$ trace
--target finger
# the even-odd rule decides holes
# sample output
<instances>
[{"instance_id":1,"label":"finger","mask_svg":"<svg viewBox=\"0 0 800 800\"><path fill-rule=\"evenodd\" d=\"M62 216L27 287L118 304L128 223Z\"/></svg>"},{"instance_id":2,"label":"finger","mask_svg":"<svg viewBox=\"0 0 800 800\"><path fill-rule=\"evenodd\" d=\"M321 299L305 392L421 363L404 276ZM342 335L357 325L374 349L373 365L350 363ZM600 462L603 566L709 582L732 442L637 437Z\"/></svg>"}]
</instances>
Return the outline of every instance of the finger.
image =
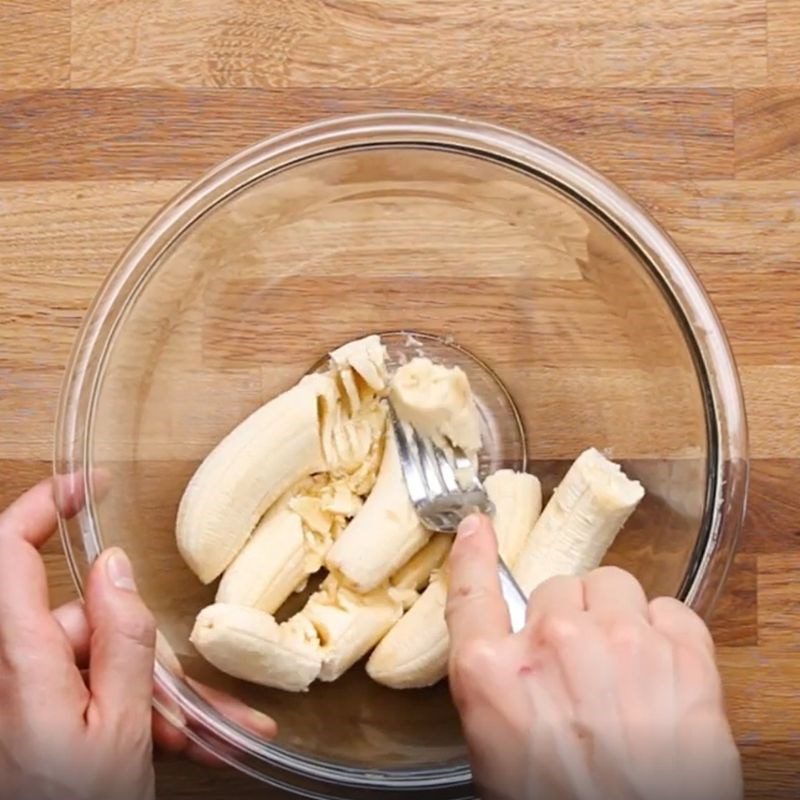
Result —
<instances>
[{"instance_id":1,"label":"finger","mask_svg":"<svg viewBox=\"0 0 800 800\"><path fill-rule=\"evenodd\" d=\"M487 517L473 513L462 521L447 562L448 588L446 607L446 617L453 651L473 640L498 638L510 632L510 623L507 607L502 597L497 569L498 553L496 537Z\"/></svg>"},{"instance_id":2,"label":"finger","mask_svg":"<svg viewBox=\"0 0 800 800\"><path fill-rule=\"evenodd\" d=\"M43 563L37 551L56 529L59 511L66 516L73 514L82 501L82 494L78 488L82 481L75 474L42 481L17 499L0 516L0 636L15 638L14 631L35 630L49 639L59 634L50 613L47 580Z\"/></svg>"},{"instance_id":3,"label":"finger","mask_svg":"<svg viewBox=\"0 0 800 800\"><path fill-rule=\"evenodd\" d=\"M64 476L58 480L46 479L27 491L11 504L0 516L0 538L10 537L18 541L24 541L38 549L55 531L60 506L57 505L56 494L66 513L73 512L77 501L72 494L75 490L76 479L72 476Z\"/></svg>"},{"instance_id":4,"label":"finger","mask_svg":"<svg viewBox=\"0 0 800 800\"><path fill-rule=\"evenodd\" d=\"M228 720L262 738L269 740L273 739L277 732L277 725L271 718L249 707L226 693L211 688L191 679L186 680L198 694ZM161 749L173 753L182 753L192 760L204 765L218 767L227 764L224 760L194 742L186 731L187 725L185 721L179 728L156 712L153 719L153 731L154 741ZM164 702L163 694L159 699ZM188 723L189 729L193 725Z\"/></svg>"},{"instance_id":5,"label":"finger","mask_svg":"<svg viewBox=\"0 0 800 800\"><path fill-rule=\"evenodd\" d=\"M713 640L707 627L700 617L681 601L671 597L659 597L649 603L649 613L652 626L675 643L687 646L693 646L709 653L713 656L715 649Z\"/></svg>"},{"instance_id":6,"label":"finger","mask_svg":"<svg viewBox=\"0 0 800 800\"><path fill-rule=\"evenodd\" d=\"M586 609L583 579L576 576L555 576L543 582L531 593L528 602L527 619L531 621L554 612L565 612L582 611Z\"/></svg>"},{"instance_id":7,"label":"finger","mask_svg":"<svg viewBox=\"0 0 800 800\"><path fill-rule=\"evenodd\" d=\"M136 590L131 564L124 552L117 547L103 552L91 569L87 583L86 598L86 610L91 630L90 679L92 702L89 715L93 724L116 724L124 720L133 725L145 725L150 729L155 643L155 621Z\"/></svg>"},{"instance_id":8,"label":"finger","mask_svg":"<svg viewBox=\"0 0 800 800\"><path fill-rule=\"evenodd\" d=\"M265 739L273 739L277 733L277 724L272 718L243 703L227 693L214 689L188 677L187 681L192 688L207 702L230 721Z\"/></svg>"},{"instance_id":9,"label":"finger","mask_svg":"<svg viewBox=\"0 0 800 800\"><path fill-rule=\"evenodd\" d=\"M605 566L592 571L583 578L585 604L587 609L600 620L607 621L634 616L649 621L649 611L647 598L641 585L631 574L617 567Z\"/></svg>"},{"instance_id":10,"label":"finger","mask_svg":"<svg viewBox=\"0 0 800 800\"><path fill-rule=\"evenodd\" d=\"M56 529L57 513L52 481L47 479L25 493L0 514L0 641L5 643L5 650L9 657L29 664L29 678L35 672L39 679L45 671L63 671L75 662L61 630L50 612L47 578L43 562L37 549Z\"/></svg>"},{"instance_id":11,"label":"finger","mask_svg":"<svg viewBox=\"0 0 800 800\"><path fill-rule=\"evenodd\" d=\"M87 666L89 661L90 641L91 633L83 602L77 599L53 609L52 615L62 630L74 654L76 665L81 669Z\"/></svg>"}]
</instances>

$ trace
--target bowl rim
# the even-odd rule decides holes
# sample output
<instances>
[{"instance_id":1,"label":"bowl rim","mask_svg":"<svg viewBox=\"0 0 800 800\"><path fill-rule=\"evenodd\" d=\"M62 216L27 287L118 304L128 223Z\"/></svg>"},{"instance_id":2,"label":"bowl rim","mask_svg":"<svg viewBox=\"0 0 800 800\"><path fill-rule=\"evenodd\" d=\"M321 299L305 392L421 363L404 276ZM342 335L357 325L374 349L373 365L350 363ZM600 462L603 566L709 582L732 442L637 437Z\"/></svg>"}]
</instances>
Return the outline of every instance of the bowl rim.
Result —
<instances>
[{"instance_id":1,"label":"bowl rim","mask_svg":"<svg viewBox=\"0 0 800 800\"><path fill-rule=\"evenodd\" d=\"M75 586L82 596L85 571L101 551L94 509L93 486L84 468L90 461L95 389L115 334L161 256L182 231L219 203L257 180L308 161L356 149L396 147L432 148L495 161L542 182L584 207L637 251L671 305L693 357L706 408L708 459L705 536L698 537L693 564L678 595L702 616L709 616L735 552L745 510L748 478L746 413L740 382L728 340L709 298L687 259L657 222L624 191L575 158L531 136L487 122L447 114L395 111L342 116L316 121L266 139L236 153L187 186L149 220L119 258L92 302L75 342L62 384L55 435L54 473L81 475L87 504L72 521L58 519L61 538ZM373 796L376 791L445 790L447 797L467 797L471 774L464 764L433 770L376 770L336 767L267 744L225 721L222 725L212 709L189 686L179 686L160 656L154 673L158 687L200 725L200 731L187 731L196 741L239 769L282 788L308 796L352 798ZM81 553L74 545L70 526L76 526ZM277 769L279 774L265 775L259 767ZM157 709L169 714L168 705L156 701ZM313 787L323 782L325 795Z\"/></svg>"}]
</instances>

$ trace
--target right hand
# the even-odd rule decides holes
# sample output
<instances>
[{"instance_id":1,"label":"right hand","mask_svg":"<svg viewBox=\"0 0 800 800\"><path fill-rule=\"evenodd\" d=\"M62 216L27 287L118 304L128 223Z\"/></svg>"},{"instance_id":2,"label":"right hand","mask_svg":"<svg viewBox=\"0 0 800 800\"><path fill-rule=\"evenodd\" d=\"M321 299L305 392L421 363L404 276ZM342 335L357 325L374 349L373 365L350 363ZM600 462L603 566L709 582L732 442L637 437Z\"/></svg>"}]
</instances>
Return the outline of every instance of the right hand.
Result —
<instances>
[{"instance_id":1,"label":"right hand","mask_svg":"<svg viewBox=\"0 0 800 800\"><path fill-rule=\"evenodd\" d=\"M584 577L556 577L539 586L530 597L525 629L512 635L497 575L497 543L488 518L475 515L463 523L449 557L447 620L451 637L450 682L455 704L460 712L475 779L483 800L676 800L740 800L743 791L740 760L726 716L711 636L700 618L676 599L660 598L648 603L642 587L630 574L613 567L598 568Z\"/></svg>"}]
</instances>

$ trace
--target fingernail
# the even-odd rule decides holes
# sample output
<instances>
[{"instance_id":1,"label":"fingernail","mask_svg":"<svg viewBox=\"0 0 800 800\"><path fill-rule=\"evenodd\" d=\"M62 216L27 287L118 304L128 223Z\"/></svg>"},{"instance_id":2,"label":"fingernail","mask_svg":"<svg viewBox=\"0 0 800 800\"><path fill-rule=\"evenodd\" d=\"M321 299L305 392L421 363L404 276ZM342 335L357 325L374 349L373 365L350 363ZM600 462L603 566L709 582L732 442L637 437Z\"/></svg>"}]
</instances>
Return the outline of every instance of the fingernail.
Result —
<instances>
[{"instance_id":1,"label":"fingernail","mask_svg":"<svg viewBox=\"0 0 800 800\"><path fill-rule=\"evenodd\" d=\"M112 584L117 588L132 591L136 591L136 586L133 575L131 564L125 553L121 550L115 549L109 557L106 564L107 574Z\"/></svg>"},{"instance_id":2,"label":"fingernail","mask_svg":"<svg viewBox=\"0 0 800 800\"><path fill-rule=\"evenodd\" d=\"M480 518L475 514L471 514L462 520L459 525L457 531L459 538L465 538L472 535L477 532L480 526Z\"/></svg>"},{"instance_id":3,"label":"fingernail","mask_svg":"<svg viewBox=\"0 0 800 800\"><path fill-rule=\"evenodd\" d=\"M250 709L250 715L252 722L254 728L269 733L273 732L275 725L274 720L270 717L254 709Z\"/></svg>"}]
</instances>

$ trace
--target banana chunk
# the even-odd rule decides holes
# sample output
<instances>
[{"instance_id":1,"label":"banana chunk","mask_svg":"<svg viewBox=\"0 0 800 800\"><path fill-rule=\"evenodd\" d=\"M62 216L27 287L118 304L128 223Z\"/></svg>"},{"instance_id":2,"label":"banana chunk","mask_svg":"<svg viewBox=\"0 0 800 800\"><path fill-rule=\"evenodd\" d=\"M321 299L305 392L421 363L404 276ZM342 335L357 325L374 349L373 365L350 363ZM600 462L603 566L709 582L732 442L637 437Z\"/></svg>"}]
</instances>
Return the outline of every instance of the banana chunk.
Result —
<instances>
[{"instance_id":1,"label":"banana chunk","mask_svg":"<svg viewBox=\"0 0 800 800\"><path fill-rule=\"evenodd\" d=\"M176 524L177 545L185 561L205 584L219 577L245 545L265 512L296 482L315 473L332 472L356 492L366 494L371 488L381 457L385 410L376 393L386 388L385 351L376 335L350 343L332 354L330 372L305 376L292 388L262 406L241 423L209 453L191 479L180 501Z\"/></svg>"},{"instance_id":2,"label":"banana chunk","mask_svg":"<svg viewBox=\"0 0 800 800\"><path fill-rule=\"evenodd\" d=\"M259 524L249 541L224 573L215 598L217 603L252 607L273 615L291 594L306 580L308 575L306 541L302 518L285 504L272 509Z\"/></svg>"},{"instance_id":3,"label":"banana chunk","mask_svg":"<svg viewBox=\"0 0 800 800\"><path fill-rule=\"evenodd\" d=\"M359 513L354 517L327 553L326 564L329 570L340 573L355 590L364 593L377 588L416 553L430 538L430 532L422 526L408 496L394 439L389 435L385 444L383 458L376 482Z\"/></svg>"},{"instance_id":4,"label":"banana chunk","mask_svg":"<svg viewBox=\"0 0 800 800\"><path fill-rule=\"evenodd\" d=\"M338 576L330 574L323 583L321 590L311 597L305 608L297 615L309 620L317 632L322 644L322 664L319 679L323 681L334 681L369 652L401 617L403 613L419 597L418 591L426 585L432 572L442 565L450 548L451 536L438 534L433 538L391 577L388 585L363 594L354 591Z\"/></svg>"},{"instance_id":5,"label":"banana chunk","mask_svg":"<svg viewBox=\"0 0 800 800\"><path fill-rule=\"evenodd\" d=\"M542 581L557 575L580 575L599 566L618 533L644 496L644 490L639 482L629 479L618 465L612 462L594 448L589 448L578 457L554 492L528 538L514 571L515 576L521 588L529 595Z\"/></svg>"},{"instance_id":6,"label":"banana chunk","mask_svg":"<svg viewBox=\"0 0 800 800\"><path fill-rule=\"evenodd\" d=\"M445 616L445 607L447 592L446 577L443 571L435 577L419 598L380 642L372 653L367 663L367 673L379 683L396 689L417 688L433 685L446 676L450 642ZM496 508L494 523L500 552L507 564L513 567L541 510L542 499L540 482L533 475L500 469L485 480L486 489Z\"/></svg>"},{"instance_id":7,"label":"banana chunk","mask_svg":"<svg viewBox=\"0 0 800 800\"><path fill-rule=\"evenodd\" d=\"M334 483L326 473L303 480L278 501L257 526L251 538L224 573L216 597L216 602L250 606L274 614L292 593L303 588L309 577L320 569L326 554L335 539L361 507L363 501L344 483Z\"/></svg>"},{"instance_id":8,"label":"banana chunk","mask_svg":"<svg viewBox=\"0 0 800 800\"><path fill-rule=\"evenodd\" d=\"M288 691L304 691L319 675L322 663L315 632L285 623L280 626L271 615L257 609L218 603L203 609L197 618L189 640L207 661L229 675L258 684Z\"/></svg>"},{"instance_id":9,"label":"banana chunk","mask_svg":"<svg viewBox=\"0 0 800 800\"><path fill-rule=\"evenodd\" d=\"M369 592L381 585L428 541L430 534L421 524L408 497L394 437L387 431L382 461L376 482L361 511L350 523L328 552L325 565L331 570L341 574L359 592ZM426 358L416 358L396 370L389 383L389 395L400 417L445 447L457 445L474 455L480 447L480 429L478 416L466 375L461 369L434 364Z\"/></svg>"},{"instance_id":10,"label":"banana chunk","mask_svg":"<svg viewBox=\"0 0 800 800\"><path fill-rule=\"evenodd\" d=\"M177 543L183 558L204 584L213 581L230 563L248 539L262 515L275 500L303 476L325 469L326 463L322 450L317 409L319 399L335 390L330 377L311 374L294 387L257 410L222 440L203 461L191 480L181 500L177 520Z\"/></svg>"},{"instance_id":11,"label":"banana chunk","mask_svg":"<svg viewBox=\"0 0 800 800\"><path fill-rule=\"evenodd\" d=\"M421 434L444 446L451 445L459 447L472 455L481 448L481 439L479 419L466 374L458 367L446 367L432 362L426 358L418 357L401 366L392 377L389 390L389 397L399 417L407 422Z\"/></svg>"}]
</instances>

